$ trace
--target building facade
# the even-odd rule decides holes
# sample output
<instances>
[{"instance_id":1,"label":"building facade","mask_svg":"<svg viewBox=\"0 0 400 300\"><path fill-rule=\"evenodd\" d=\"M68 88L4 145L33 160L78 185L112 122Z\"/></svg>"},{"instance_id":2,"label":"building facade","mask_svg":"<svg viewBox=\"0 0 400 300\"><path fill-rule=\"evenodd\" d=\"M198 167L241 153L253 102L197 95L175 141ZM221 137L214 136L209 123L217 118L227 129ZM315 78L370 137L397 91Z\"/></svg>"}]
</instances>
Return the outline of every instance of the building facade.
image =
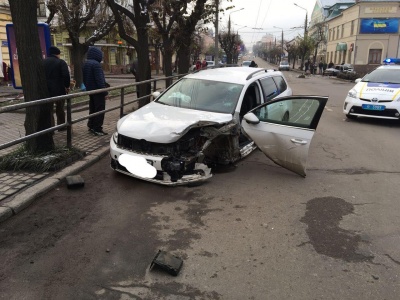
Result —
<instances>
[{"instance_id":1,"label":"building facade","mask_svg":"<svg viewBox=\"0 0 400 300\"><path fill-rule=\"evenodd\" d=\"M335 64L348 63L354 65L354 70L361 74L367 73L379 66L386 57L400 57L400 42L399 31L400 9L400 1L357 1L354 5L343 11L337 16L326 21L328 31L327 40L327 62L331 61Z\"/></svg>"}]
</instances>

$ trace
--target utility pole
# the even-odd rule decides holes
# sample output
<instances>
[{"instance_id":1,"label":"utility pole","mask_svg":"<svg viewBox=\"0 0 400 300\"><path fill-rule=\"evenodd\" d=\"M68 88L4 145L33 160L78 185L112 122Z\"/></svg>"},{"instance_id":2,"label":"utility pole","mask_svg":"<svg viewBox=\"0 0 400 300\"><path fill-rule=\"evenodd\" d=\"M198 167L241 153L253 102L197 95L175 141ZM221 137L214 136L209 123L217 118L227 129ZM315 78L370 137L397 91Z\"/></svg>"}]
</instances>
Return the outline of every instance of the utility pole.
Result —
<instances>
[{"instance_id":1,"label":"utility pole","mask_svg":"<svg viewBox=\"0 0 400 300\"><path fill-rule=\"evenodd\" d=\"M244 9L245 8L243 8L233 11L229 14L228 27L228 36L230 40L231 37L231 15L232 13L240 11ZM234 57L234 53L235 55L236 51L235 49L231 49L232 53L232 61L229 63L233 63ZM236 47L235 41L234 43L235 38L233 38L233 47Z\"/></svg>"},{"instance_id":2,"label":"utility pole","mask_svg":"<svg viewBox=\"0 0 400 300\"><path fill-rule=\"evenodd\" d=\"M215 52L214 56L215 66L218 66L219 64L219 51L218 47L219 45L218 41L219 19L219 0L215 0L216 11L215 18Z\"/></svg>"},{"instance_id":3,"label":"utility pole","mask_svg":"<svg viewBox=\"0 0 400 300\"><path fill-rule=\"evenodd\" d=\"M305 8L298 5L299 4L294 3L294 5L306 11L305 23L304 28L304 40L306 40L307 34L307 24L308 12L306 8L305 10ZM303 70L304 62L304 56L303 54L301 65L301 70Z\"/></svg>"},{"instance_id":4,"label":"utility pole","mask_svg":"<svg viewBox=\"0 0 400 300\"><path fill-rule=\"evenodd\" d=\"M283 41L284 39L283 40L284 35L283 32L283 28L277 27L278 26L274 26L272 27L280 29L282 30L281 37L281 56L280 61L281 61L284 55Z\"/></svg>"}]
</instances>

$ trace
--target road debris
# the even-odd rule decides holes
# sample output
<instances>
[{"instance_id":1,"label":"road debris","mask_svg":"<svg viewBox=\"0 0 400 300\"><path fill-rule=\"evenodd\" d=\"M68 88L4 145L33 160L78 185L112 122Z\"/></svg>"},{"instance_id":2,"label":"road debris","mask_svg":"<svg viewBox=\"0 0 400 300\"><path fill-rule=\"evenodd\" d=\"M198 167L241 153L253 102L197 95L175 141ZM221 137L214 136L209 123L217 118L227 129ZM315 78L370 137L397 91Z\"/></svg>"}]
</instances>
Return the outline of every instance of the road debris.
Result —
<instances>
[{"instance_id":1,"label":"road debris","mask_svg":"<svg viewBox=\"0 0 400 300\"><path fill-rule=\"evenodd\" d=\"M182 259L179 258L164 251L160 250L159 250L152 262L150 266L150 271L155 266L156 266L161 269L174 276L178 275L182 267L183 263Z\"/></svg>"},{"instance_id":2,"label":"road debris","mask_svg":"<svg viewBox=\"0 0 400 300\"><path fill-rule=\"evenodd\" d=\"M72 176L67 176L66 179L67 183L67 187L70 189L75 189L84 187L84 182L83 178L79 175L74 175Z\"/></svg>"}]
</instances>

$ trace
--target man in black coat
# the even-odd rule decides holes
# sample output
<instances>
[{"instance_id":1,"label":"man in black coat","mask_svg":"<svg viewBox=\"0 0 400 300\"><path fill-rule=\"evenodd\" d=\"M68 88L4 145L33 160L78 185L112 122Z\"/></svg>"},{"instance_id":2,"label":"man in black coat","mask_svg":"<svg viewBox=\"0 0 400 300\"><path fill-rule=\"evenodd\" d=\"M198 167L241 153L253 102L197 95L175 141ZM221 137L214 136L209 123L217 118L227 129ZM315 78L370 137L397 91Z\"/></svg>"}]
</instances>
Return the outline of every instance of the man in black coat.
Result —
<instances>
[{"instance_id":1,"label":"man in black coat","mask_svg":"<svg viewBox=\"0 0 400 300\"><path fill-rule=\"evenodd\" d=\"M89 48L87 54L87 58L84 64L83 69L83 82L85 86L87 91L102 89L108 87L106 82L103 70L101 64L100 64L103 59L103 54L101 50L93 46ZM105 99L109 92L99 92L99 93L90 95L89 106L89 115L100 111L105 110ZM104 114L101 114L90 118L87 125L90 132L97 136L103 136L108 134L103 131Z\"/></svg>"},{"instance_id":2,"label":"man in black coat","mask_svg":"<svg viewBox=\"0 0 400 300\"><path fill-rule=\"evenodd\" d=\"M45 70L47 85L50 97L53 97L67 94L69 92L70 82L70 74L66 62L59 57L61 53L60 49L52 45L49 49L49 56L43 60ZM56 101L56 107L57 125L65 124L65 113L64 109L65 101L66 100ZM54 119L52 120L53 124L54 124ZM64 128L60 130L66 130Z\"/></svg>"}]
</instances>

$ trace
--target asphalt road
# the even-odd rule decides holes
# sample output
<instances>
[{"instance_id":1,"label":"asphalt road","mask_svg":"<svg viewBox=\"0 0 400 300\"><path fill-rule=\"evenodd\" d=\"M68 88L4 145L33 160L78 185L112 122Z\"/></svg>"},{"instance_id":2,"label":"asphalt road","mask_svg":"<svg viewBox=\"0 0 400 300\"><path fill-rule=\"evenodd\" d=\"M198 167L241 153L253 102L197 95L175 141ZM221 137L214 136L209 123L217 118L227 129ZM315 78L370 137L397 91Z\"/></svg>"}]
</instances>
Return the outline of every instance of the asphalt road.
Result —
<instances>
[{"instance_id":1,"label":"asphalt road","mask_svg":"<svg viewBox=\"0 0 400 300\"><path fill-rule=\"evenodd\" d=\"M109 159L105 158L80 174L85 179L85 188L69 191L64 183L40 199L24 211L0 225L0 299L308 299L397 299L400 292L400 234L399 173L400 123L365 119L347 121L341 110L344 97L353 84L317 76L300 79L295 72L285 72L294 93L329 96L329 100L310 148L307 178L302 178L272 163L258 150L232 168L218 170L208 182L200 186L166 188L114 173L109 167ZM149 265L160 248L184 259L183 267L177 278L157 269L149 271Z\"/></svg>"}]
</instances>

